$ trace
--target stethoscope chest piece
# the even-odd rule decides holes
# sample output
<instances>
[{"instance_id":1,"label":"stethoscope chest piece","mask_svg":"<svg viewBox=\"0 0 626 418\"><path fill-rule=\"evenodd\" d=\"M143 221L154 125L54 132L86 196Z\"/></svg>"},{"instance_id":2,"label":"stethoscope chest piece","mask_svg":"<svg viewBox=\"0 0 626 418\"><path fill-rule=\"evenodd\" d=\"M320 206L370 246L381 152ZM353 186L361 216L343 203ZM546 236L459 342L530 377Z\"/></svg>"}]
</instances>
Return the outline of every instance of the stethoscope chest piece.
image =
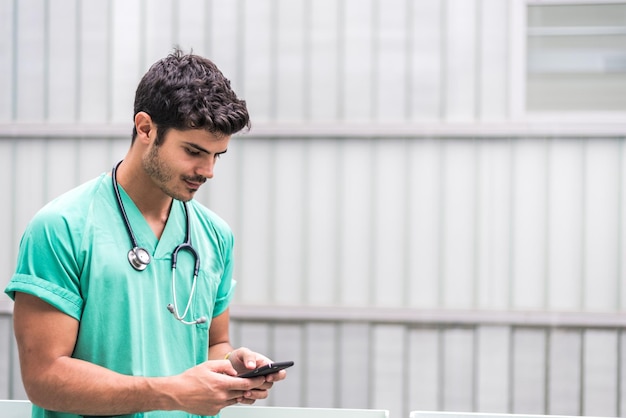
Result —
<instances>
[{"instance_id":1,"label":"stethoscope chest piece","mask_svg":"<svg viewBox=\"0 0 626 418\"><path fill-rule=\"evenodd\" d=\"M151 260L151 258L147 250L141 247L133 247L128 253L128 259L132 267L138 271L142 271L146 269Z\"/></svg>"}]
</instances>

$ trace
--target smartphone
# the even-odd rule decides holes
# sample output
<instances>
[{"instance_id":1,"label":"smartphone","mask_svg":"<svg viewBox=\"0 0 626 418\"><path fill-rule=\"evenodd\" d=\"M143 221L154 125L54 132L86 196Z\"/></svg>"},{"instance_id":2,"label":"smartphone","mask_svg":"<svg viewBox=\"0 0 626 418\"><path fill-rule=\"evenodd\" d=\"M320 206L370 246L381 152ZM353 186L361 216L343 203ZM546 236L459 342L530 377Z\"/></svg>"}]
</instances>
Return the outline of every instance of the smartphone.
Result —
<instances>
[{"instance_id":1,"label":"smartphone","mask_svg":"<svg viewBox=\"0 0 626 418\"><path fill-rule=\"evenodd\" d=\"M276 362L267 364L250 371L242 373L237 377L248 378L260 376L263 376L274 373L292 366L294 365L294 361L287 361L283 362Z\"/></svg>"}]
</instances>

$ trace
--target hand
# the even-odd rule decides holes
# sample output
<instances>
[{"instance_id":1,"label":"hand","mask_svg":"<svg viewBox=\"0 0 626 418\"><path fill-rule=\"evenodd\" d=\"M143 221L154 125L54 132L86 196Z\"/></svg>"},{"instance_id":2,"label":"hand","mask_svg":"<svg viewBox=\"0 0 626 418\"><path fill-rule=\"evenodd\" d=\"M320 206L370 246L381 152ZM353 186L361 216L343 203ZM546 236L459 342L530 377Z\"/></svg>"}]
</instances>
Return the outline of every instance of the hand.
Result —
<instances>
[{"instance_id":1,"label":"hand","mask_svg":"<svg viewBox=\"0 0 626 418\"><path fill-rule=\"evenodd\" d=\"M257 399L267 398L267 383L263 377L258 377L250 379L236 378L237 372L230 361L224 360L214 360L205 362L186 371L175 377L175 400L178 404L176 408L198 415L217 415L222 408L238 403L252 403Z\"/></svg>"},{"instance_id":2,"label":"hand","mask_svg":"<svg viewBox=\"0 0 626 418\"><path fill-rule=\"evenodd\" d=\"M253 370L256 368L272 362L270 359L258 353L252 351L244 347L240 347L229 354L228 359L238 374ZM252 391L252 396L244 396L244 400L239 402L246 404L252 404L257 399L265 399L268 395L268 390L272 388L274 382L282 380L286 378L287 374L286 370L281 370L281 371L264 376L264 383L259 387Z\"/></svg>"}]
</instances>

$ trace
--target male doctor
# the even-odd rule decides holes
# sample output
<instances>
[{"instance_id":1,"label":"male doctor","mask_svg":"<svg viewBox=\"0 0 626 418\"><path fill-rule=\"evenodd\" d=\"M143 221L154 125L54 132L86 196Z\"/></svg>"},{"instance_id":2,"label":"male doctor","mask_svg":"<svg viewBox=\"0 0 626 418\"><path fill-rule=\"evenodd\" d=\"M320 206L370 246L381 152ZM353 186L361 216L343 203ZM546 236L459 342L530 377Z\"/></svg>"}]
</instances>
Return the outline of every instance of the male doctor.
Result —
<instances>
[{"instance_id":1,"label":"male doctor","mask_svg":"<svg viewBox=\"0 0 626 418\"><path fill-rule=\"evenodd\" d=\"M264 377L242 378L236 376L271 361L264 356L245 348L232 348L229 337L229 303L233 295L233 235L226 222L192 198L205 181L213 177L216 162L227 150L232 134L250 126L245 101L238 99L220 70L210 60L178 50L153 65L143 77L135 94L133 139L125 158L111 170L53 200L38 212L28 226L21 240L16 270L5 291L14 301L14 325L24 386L33 405L33 417L123 416L148 418L214 416L224 407L237 403L251 404L266 397L273 383L286 377L285 370ZM178 253L174 269L172 255Z\"/></svg>"}]
</instances>

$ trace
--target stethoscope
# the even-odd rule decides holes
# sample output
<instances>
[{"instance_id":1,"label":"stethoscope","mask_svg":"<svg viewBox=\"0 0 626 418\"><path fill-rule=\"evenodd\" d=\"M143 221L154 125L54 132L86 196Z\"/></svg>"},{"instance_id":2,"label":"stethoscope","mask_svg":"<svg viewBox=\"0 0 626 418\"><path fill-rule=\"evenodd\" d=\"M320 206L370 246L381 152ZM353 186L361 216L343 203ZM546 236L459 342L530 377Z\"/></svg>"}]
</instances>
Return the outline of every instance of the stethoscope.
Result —
<instances>
[{"instance_id":1,"label":"stethoscope","mask_svg":"<svg viewBox=\"0 0 626 418\"><path fill-rule=\"evenodd\" d=\"M189 215L186 202L183 202L186 224L186 230L185 241L177 246L173 251L171 256L172 274L172 293L174 302L167 305L167 309L171 312L176 319L186 325L191 325L204 323L208 320L204 316L192 321L187 321L186 319L195 292L200 263L199 255L192 245L191 240ZM112 168L112 182L118 205L132 244L132 248L128 251L128 261L133 268L138 271L144 271L152 260L149 253L145 248L137 246L137 242L123 205L116 176L117 169L122 161L121 161ZM182 315L179 312L177 303L176 280L176 268L178 253L182 250L186 250L192 255L195 261L193 280L186 307Z\"/></svg>"}]
</instances>

